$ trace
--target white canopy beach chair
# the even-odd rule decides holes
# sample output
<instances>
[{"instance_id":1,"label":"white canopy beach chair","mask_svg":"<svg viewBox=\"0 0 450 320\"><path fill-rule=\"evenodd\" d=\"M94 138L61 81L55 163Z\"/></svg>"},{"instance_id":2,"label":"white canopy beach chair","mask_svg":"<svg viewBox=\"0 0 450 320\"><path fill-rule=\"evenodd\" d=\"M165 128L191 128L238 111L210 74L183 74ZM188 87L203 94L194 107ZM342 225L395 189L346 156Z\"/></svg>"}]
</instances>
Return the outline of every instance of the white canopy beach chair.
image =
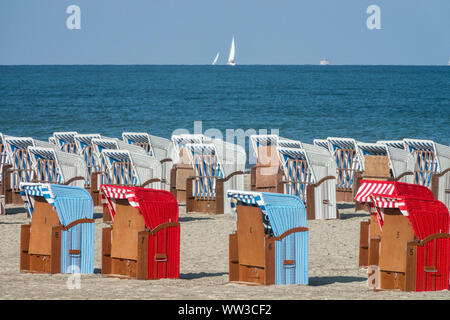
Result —
<instances>
[{"instance_id":1,"label":"white canopy beach chair","mask_svg":"<svg viewBox=\"0 0 450 320\"><path fill-rule=\"evenodd\" d=\"M53 136L53 140L50 142L54 142L60 149L62 151L70 153L78 153L76 148L76 144L74 138L78 133L75 131L72 131L68 132L54 132L52 138Z\"/></svg>"},{"instance_id":2,"label":"white canopy beach chair","mask_svg":"<svg viewBox=\"0 0 450 320\"><path fill-rule=\"evenodd\" d=\"M305 204L306 203L308 219L333 219L338 218L338 214L336 206L336 163L327 150L322 147L299 142L300 148L277 147L277 148L284 174L282 181L284 194L289 194L299 196Z\"/></svg>"},{"instance_id":3,"label":"white canopy beach chair","mask_svg":"<svg viewBox=\"0 0 450 320\"><path fill-rule=\"evenodd\" d=\"M30 146L52 148L56 150L57 146L45 141L38 140L30 137L25 137L3 136L3 145L6 155L6 161L3 167L2 181L3 189L3 193L5 197L5 204L12 203L17 204L21 204L23 201L20 195L20 182L32 182L32 165L29 153L27 148Z\"/></svg>"},{"instance_id":4,"label":"white canopy beach chair","mask_svg":"<svg viewBox=\"0 0 450 320\"><path fill-rule=\"evenodd\" d=\"M362 161L358 156L356 149L356 140L351 138L328 137L327 139L329 151L335 160L337 167L337 202L353 202L353 185L355 176L355 172L360 172L362 167Z\"/></svg>"},{"instance_id":5,"label":"white canopy beach chair","mask_svg":"<svg viewBox=\"0 0 450 320\"><path fill-rule=\"evenodd\" d=\"M390 144L386 144L382 142L378 143L371 143L357 142L357 150L359 158L362 159L361 164L361 169L364 171L363 176L364 179L373 179L380 178L383 180L391 180L409 183L413 183L414 160L410 153L400 148L394 147ZM366 168L366 162L373 158L376 162L367 164L374 166L370 168ZM388 166L384 166L385 162ZM366 174L368 170L370 173Z\"/></svg>"},{"instance_id":6,"label":"white canopy beach chair","mask_svg":"<svg viewBox=\"0 0 450 320\"><path fill-rule=\"evenodd\" d=\"M51 148L28 146L28 153L32 164L31 177L31 181L41 183L54 183L68 185L78 187L84 187L85 181L87 178L87 169L81 156L71 153L65 152Z\"/></svg>"},{"instance_id":7,"label":"white canopy beach chair","mask_svg":"<svg viewBox=\"0 0 450 320\"><path fill-rule=\"evenodd\" d=\"M242 147L228 143L218 139L214 139L209 143L189 143L184 146L195 174L186 180L187 192L186 196L187 202L186 212L204 212L221 214L222 213L231 213L231 208L229 203L226 199L226 191L236 186L243 188L244 184L244 173L246 157L245 151Z\"/></svg>"},{"instance_id":8,"label":"white canopy beach chair","mask_svg":"<svg viewBox=\"0 0 450 320\"><path fill-rule=\"evenodd\" d=\"M425 186L431 189L436 199L440 200L448 207L450 207L450 147L436 143L431 140L409 139L404 139L405 146L414 158L415 165L414 170L414 183Z\"/></svg>"},{"instance_id":9,"label":"white canopy beach chair","mask_svg":"<svg viewBox=\"0 0 450 320\"><path fill-rule=\"evenodd\" d=\"M139 145L145 149L149 155L155 157L161 164L162 170L161 183L162 189L169 191L170 189L170 175L172 167L174 162L173 159L178 157L175 154L175 148L173 143L168 139L148 134L149 133L124 132L122 135L124 142L131 144Z\"/></svg>"},{"instance_id":10,"label":"white canopy beach chair","mask_svg":"<svg viewBox=\"0 0 450 320\"><path fill-rule=\"evenodd\" d=\"M202 143L210 139L202 134L182 134L178 135L173 135L171 138L174 150L173 155L173 165L170 174L170 192L176 197L179 204L186 204L186 198L187 187L186 182L188 177L195 176L195 173L193 169L189 158L188 153L184 147L188 144Z\"/></svg>"},{"instance_id":11,"label":"white canopy beach chair","mask_svg":"<svg viewBox=\"0 0 450 320\"><path fill-rule=\"evenodd\" d=\"M155 158L145 154L129 152L129 150L103 149L101 152L102 161L105 165L105 180L104 184L113 185L128 186L147 187L155 189L160 189L161 165Z\"/></svg>"}]
</instances>

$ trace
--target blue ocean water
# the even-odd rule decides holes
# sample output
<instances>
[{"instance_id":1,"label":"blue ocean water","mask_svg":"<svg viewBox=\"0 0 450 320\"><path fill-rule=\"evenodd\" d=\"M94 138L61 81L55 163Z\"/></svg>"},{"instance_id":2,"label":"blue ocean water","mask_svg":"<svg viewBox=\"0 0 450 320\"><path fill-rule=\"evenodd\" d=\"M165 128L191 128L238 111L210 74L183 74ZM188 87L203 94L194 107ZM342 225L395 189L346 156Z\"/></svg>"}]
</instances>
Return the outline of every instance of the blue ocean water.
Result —
<instances>
[{"instance_id":1,"label":"blue ocean water","mask_svg":"<svg viewBox=\"0 0 450 320\"><path fill-rule=\"evenodd\" d=\"M330 136L355 138L360 141L371 142L381 139L394 139L411 138L430 139L446 145L450 144L450 67L401 66L155 66L136 65L132 66L0 66L0 132L10 135L27 136L45 140L55 131L77 131L81 133L100 133L107 136L120 137L123 131L142 131L169 138L175 129L184 128L193 132L194 120L202 120L202 130L217 128L225 133L225 129L278 129L281 136L311 143L314 138L325 138Z\"/></svg>"}]
</instances>

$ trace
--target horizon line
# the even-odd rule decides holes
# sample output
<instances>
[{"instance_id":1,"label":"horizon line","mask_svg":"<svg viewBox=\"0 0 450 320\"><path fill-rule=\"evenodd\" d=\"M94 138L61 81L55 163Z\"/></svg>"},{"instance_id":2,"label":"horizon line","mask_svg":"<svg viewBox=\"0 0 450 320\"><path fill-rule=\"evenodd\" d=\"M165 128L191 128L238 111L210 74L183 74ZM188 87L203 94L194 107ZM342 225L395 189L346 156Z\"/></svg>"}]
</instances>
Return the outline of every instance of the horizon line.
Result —
<instances>
[{"instance_id":1,"label":"horizon line","mask_svg":"<svg viewBox=\"0 0 450 320\"><path fill-rule=\"evenodd\" d=\"M122 64L110 63L103 64L91 63L60 64L55 64L50 63L46 64L0 64L1 67L10 66L205 66L218 67L223 66L232 67L234 66L229 66L226 64L218 64L214 65L208 64L154 64L138 63L132 64L126 63ZM320 66L325 68L335 66L450 66L447 64L331 64L327 65L313 64L236 64L234 67L239 66Z\"/></svg>"}]
</instances>

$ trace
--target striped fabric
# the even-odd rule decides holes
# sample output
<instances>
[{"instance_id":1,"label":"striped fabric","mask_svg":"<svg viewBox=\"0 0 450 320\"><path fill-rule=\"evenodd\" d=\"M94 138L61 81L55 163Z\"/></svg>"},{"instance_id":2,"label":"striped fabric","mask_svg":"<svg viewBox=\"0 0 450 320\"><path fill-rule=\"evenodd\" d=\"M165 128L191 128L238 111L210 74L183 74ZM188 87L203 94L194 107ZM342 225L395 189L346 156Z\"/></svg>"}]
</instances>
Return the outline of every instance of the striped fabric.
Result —
<instances>
[{"instance_id":1,"label":"striped fabric","mask_svg":"<svg viewBox=\"0 0 450 320\"><path fill-rule=\"evenodd\" d=\"M263 223L267 234L271 236L279 237L289 230L298 227L306 227L306 209L301 199L295 196L272 193L268 193L245 191L229 190L227 194L230 199L235 215L237 215L236 205L255 205L259 207L263 215ZM295 232L275 242L275 284L279 285L284 284L308 284L308 244L309 232ZM294 264L284 264L284 260L295 260Z\"/></svg>"},{"instance_id":2,"label":"striped fabric","mask_svg":"<svg viewBox=\"0 0 450 320\"><path fill-rule=\"evenodd\" d=\"M380 144L381 144L404 150L405 149L405 145L403 140L380 140L375 143Z\"/></svg>"},{"instance_id":3,"label":"striped fabric","mask_svg":"<svg viewBox=\"0 0 450 320\"><path fill-rule=\"evenodd\" d=\"M224 172L220 161L217 155L217 151L214 144L186 144L185 147L189 152L188 153L191 163L196 173L196 179L194 185L194 196L205 198L205 197L212 198L216 198L216 180L224 177Z\"/></svg>"},{"instance_id":4,"label":"striped fabric","mask_svg":"<svg viewBox=\"0 0 450 320\"><path fill-rule=\"evenodd\" d=\"M154 152L153 150L151 141L149 133L130 132L124 132L123 131L122 136L123 141L127 143L132 145L136 145L140 146L144 148L148 155L153 156L154 156Z\"/></svg>"},{"instance_id":5,"label":"striped fabric","mask_svg":"<svg viewBox=\"0 0 450 320\"><path fill-rule=\"evenodd\" d=\"M251 143L256 157L258 157L258 148L261 146L277 146L279 138L278 135L251 135L250 138Z\"/></svg>"},{"instance_id":6,"label":"striped fabric","mask_svg":"<svg viewBox=\"0 0 450 320\"><path fill-rule=\"evenodd\" d=\"M314 145L321 147L327 150L329 150L328 147L328 141L325 139L314 139L313 142Z\"/></svg>"},{"instance_id":7,"label":"striped fabric","mask_svg":"<svg viewBox=\"0 0 450 320\"><path fill-rule=\"evenodd\" d=\"M32 147L27 148L31 161L33 170L32 175L32 180L37 181L41 181L57 183L64 183L64 179L61 168L59 167L58 162L56 156L56 150L48 148Z\"/></svg>"},{"instance_id":8,"label":"striped fabric","mask_svg":"<svg viewBox=\"0 0 450 320\"><path fill-rule=\"evenodd\" d=\"M78 134L77 132L73 131L71 132L54 132L53 135L54 140L56 145L58 145L62 151L68 152L71 153L77 153L76 145L75 143L74 136Z\"/></svg>"},{"instance_id":9,"label":"striped fabric","mask_svg":"<svg viewBox=\"0 0 450 320\"><path fill-rule=\"evenodd\" d=\"M308 164L305 151L306 150L295 148L278 147L277 149L286 180L292 182L284 184L284 194L292 194L300 197L303 201L307 201L306 196L306 188L308 183L315 182L314 176Z\"/></svg>"},{"instance_id":10,"label":"striped fabric","mask_svg":"<svg viewBox=\"0 0 450 320\"><path fill-rule=\"evenodd\" d=\"M66 227L73 222L82 219L93 219L93 202L89 192L82 188L52 184L32 183L21 183L21 194L24 199L25 206L32 217L33 211L34 196L44 197L49 204L55 207L57 213L61 224ZM61 273L70 273L79 272L85 274L94 273L94 223L81 223L67 230L62 230L61 241ZM71 254L68 250L80 250L80 254Z\"/></svg>"},{"instance_id":11,"label":"striped fabric","mask_svg":"<svg viewBox=\"0 0 450 320\"><path fill-rule=\"evenodd\" d=\"M433 174L441 172L440 161L436 148L436 144L431 140L403 139L405 146L410 153L414 156L415 162L415 179L414 183L426 186L431 188L431 179ZM448 157L450 163L450 154Z\"/></svg>"},{"instance_id":12,"label":"striped fabric","mask_svg":"<svg viewBox=\"0 0 450 320\"><path fill-rule=\"evenodd\" d=\"M76 149L79 155L83 157L87 170L87 176L86 187L89 187L90 185L91 174L94 172L96 167L98 167L97 162L96 164L97 159L94 152L92 144L92 139L100 139L102 135L98 134L79 134L74 136L75 146L76 144Z\"/></svg>"},{"instance_id":13,"label":"striped fabric","mask_svg":"<svg viewBox=\"0 0 450 320\"><path fill-rule=\"evenodd\" d=\"M345 138L327 137L328 147L330 152L335 158L338 169L337 183L337 187L342 188L349 189L353 188L354 172L362 169L363 165L361 164L362 160L358 156L356 149L356 140L349 138ZM350 151L354 150L354 155L352 156Z\"/></svg>"},{"instance_id":14,"label":"striped fabric","mask_svg":"<svg viewBox=\"0 0 450 320\"><path fill-rule=\"evenodd\" d=\"M387 149L386 145L377 143L367 143L359 142L356 144L356 148L361 151L362 155L381 155L386 156L387 154Z\"/></svg>"},{"instance_id":15,"label":"striped fabric","mask_svg":"<svg viewBox=\"0 0 450 320\"><path fill-rule=\"evenodd\" d=\"M178 135L174 135L171 137L172 143L174 147L174 160L173 158L174 163L178 163L180 161L179 157L181 149L187 144L192 144L208 142L210 139L207 137L201 134L182 134Z\"/></svg>"}]
</instances>

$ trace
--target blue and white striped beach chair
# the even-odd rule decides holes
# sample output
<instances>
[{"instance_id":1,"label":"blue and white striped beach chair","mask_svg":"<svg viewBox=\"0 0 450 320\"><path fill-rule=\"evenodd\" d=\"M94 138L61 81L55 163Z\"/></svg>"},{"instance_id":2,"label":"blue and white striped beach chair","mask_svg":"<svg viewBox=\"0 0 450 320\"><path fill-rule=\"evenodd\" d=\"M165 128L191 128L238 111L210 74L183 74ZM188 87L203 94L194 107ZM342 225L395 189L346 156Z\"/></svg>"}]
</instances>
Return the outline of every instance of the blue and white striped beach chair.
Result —
<instances>
[{"instance_id":1,"label":"blue and white striped beach chair","mask_svg":"<svg viewBox=\"0 0 450 320\"><path fill-rule=\"evenodd\" d=\"M53 137L52 141L50 142L54 142L60 149L62 151L70 153L78 153L74 137L79 134L75 131L70 131L72 132L54 132L52 137Z\"/></svg>"},{"instance_id":2,"label":"blue and white striped beach chair","mask_svg":"<svg viewBox=\"0 0 450 320\"><path fill-rule=\"evenodd\" d=\"M327 139L329 151L335 160L337 167L337 179L336 183L337 199L338 202L353 202L353 184L355 180L355 173L360 172L362 167L361 162L356 151L356 140L349 138L328 137Z\"/></svg>"},{"instance_id":3,"label":"blue and white striped beach chair","mask_svg":"<svg viewBox=\"0 0 450 320\"><path fill-rule=\"evenodd\" d=\"M128 150L103 149L101 153L102 162L106 164L105 178L106 184L112 185L129 186L146 187L156 189L160 189L161 185L160 181L161 173L161 165L155 158L144 154L133 153Z\"/></svg>"},{"instance_id":4,"label":"blue and white striped beach chair","mask_svg":"<svg viewBox=\"0 0 450 320\"><path fill-rule=\"evenodd\" d=\"M149 133L138 133L124 132L122 135L124 142L131 144L139 145L145 149L149 155L155 157L161 164L162 173L161 180L161 187L163 190L170 191L170 178L171 170L173 166L174 160L176 158L174 144L168 139L148 134Z\"/></svg>"},{"instance_id":5,"label":"blue and white striped beach chair","mask_svg":"<svg viewBox=\"0 0 450 320\"><path fill-rule=\"evenodd\" d=\"M94 272L94 231L95 221L93 217L93 202L88 192L82 188L42 183L21 183L21 193L26 207L31 217L31 223L27 225L22 225L21 231L20 270L27 272L56 273L76 273L89 274Z\"/></svg>"},{"instance_id":6,"label":"blue and white striped beach chair","mask_svg":"<svg viewBox=\"0 0 450 320\"><path fill-rule=\"evenodd\" d=\"M301 284L308 284L308 238L309 232L306 226L307 219L305 206L298 196L247 191L229 190L227 194L237 220L237 231L229 236L229 279L233 282L249 283L266 285Z\"/></svg>"},{"instance_id":7,"label":"blue and white striped beach chair","mask_svg":"<svg viewBox=\"0 0 450 320\"><path fill-rule=\"evenodd\" d=\"M442 201L446 206L450 208L450 147L437 143L431 140L409 139L404 139L405 146L414 158L415 165L414 170L414 183L425 186L431 189L436 199Z\"/></svg>"},{"instance_id":8,"label":"blue and white striped beach chair","mask_svg":"<svg viewBox=\"0 0 450 320\"><path fill-rule=\"evenodd\" d=\"M54 183L80 187L84 187L87 176L87 169L82 157L76 154L65 152L51 148L35 147L31 146L27 148L31 163L31 181L41 183Z\"/></svg>"},{"instance_id":9,"label":"blue and white striped beach chair","mask_svg":"<svg viewBox=\"0 0 450 320\"><path fill-rule=\"evenodd\" d=\"M242 147L222 141L218 139L214 139L209 143L188 143L184 147L188 154L190 161L196 175L187 179L187 203L186 212L231 213L231 208L225 199L227 190L236 187L244 188L244 173L246 158L245 151Z\"/></svg>"},{"instance_id":10,"label":"blue and white striped beach chair","mask_svg":"<svg viewBox=\"0 0 450 320\"><path fill-rule=\"evenodd\" d=\"M301 198L306 205L308 219L334 219L338 218L338 214L336 206L336 165L328 151L321 147L316 146L299 142L301 147L297 148L279 147L277 149L281 162L284 173L281 183L283 187L282 193L287 194L295 195Z\"/></svg>"},{"instance_id":11,"label":"blue and white striped beach chair","mask_svg":"<svg viewBox=\"0 0 450 320\"><path fill-rule=\"evenodd\" d=\"M47 142L34 139L30 137L24 137L4 136L3 139L4 148L6 153L7 166L5 168L4 173L5 177L2 177L2 183L4 183L5 197L5 203L21 204L22 200L20 196L20 182L32 182L32 165L30 156L27 149L29 146L46 147L57 149L57 147Z\"/></svg>"},{"instance_id":12,"label":"blue and white striped beach chair","mask_svg":"<svg viewBox=\"0 0 450 320\"><path fill-rule=\"evenodd\" d=\"M188 178L195 175L192 165L185 147L188 144L198 144L210 141L209 138L201 134L181 134L179 135L172 135L171 140L174 148L173 155L173 163L170 174L170 192L176 197L178 204L187 204L186 194L187 192L187 187L186 183Z\"/></svg>"}]
</instances>

